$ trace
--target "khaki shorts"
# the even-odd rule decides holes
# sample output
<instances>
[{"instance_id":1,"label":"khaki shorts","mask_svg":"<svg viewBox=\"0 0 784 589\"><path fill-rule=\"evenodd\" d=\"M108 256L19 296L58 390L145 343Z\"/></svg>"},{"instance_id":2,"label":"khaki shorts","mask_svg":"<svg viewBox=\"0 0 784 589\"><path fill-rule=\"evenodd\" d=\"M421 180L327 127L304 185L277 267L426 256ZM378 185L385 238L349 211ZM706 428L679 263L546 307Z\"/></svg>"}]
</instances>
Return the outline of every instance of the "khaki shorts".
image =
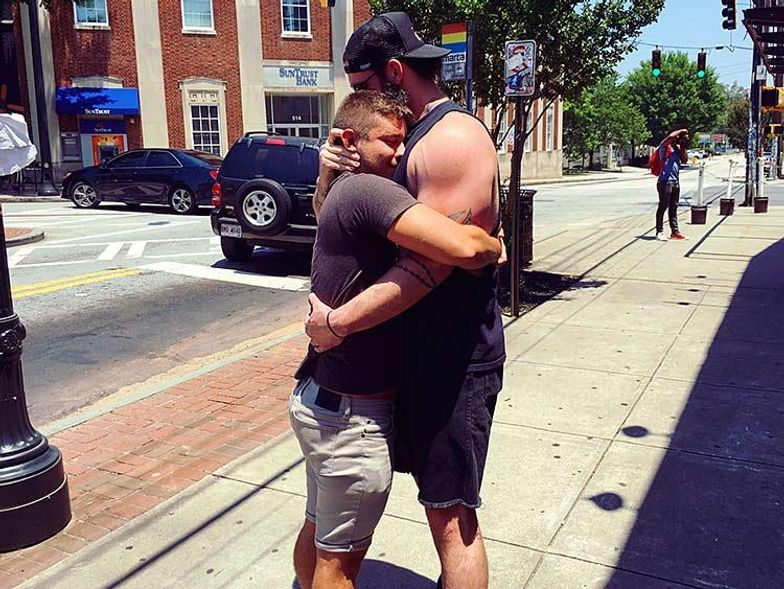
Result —
<instances>
[{"instance_id":1,"label":"khaki shorts","mask_svg":"<svg viewBox=\"0 0 784 589\"><path fill-rule=\"evenodd\" d=\"M341 396L337 398L308 377L296 385L289 404L291 424L305 458L307 482L306 517L316 525L315 544L320 549L331 552L349 552L367 549L386 505L392 482L392 466L393 400L363 399Z\"/></svg>"}]
</instances>

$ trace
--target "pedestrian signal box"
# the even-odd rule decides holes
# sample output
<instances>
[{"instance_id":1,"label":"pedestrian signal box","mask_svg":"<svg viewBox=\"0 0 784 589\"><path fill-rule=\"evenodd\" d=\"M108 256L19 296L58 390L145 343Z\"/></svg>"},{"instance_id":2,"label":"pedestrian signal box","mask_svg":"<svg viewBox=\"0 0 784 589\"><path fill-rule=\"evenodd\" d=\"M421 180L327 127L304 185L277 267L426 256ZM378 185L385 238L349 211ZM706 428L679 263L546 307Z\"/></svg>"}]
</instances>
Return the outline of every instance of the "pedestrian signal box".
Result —
<instances>
[{"instance_id":1,"label":"pedestrian signal box","mask_svg":"<svg viewBox=\"0 0 784 589\"><path fill-rule=\"evenodd\" d=\"M784 134L784 126L781 124L770 124L766 125L765 134L768 135L780 136L780 135Z\"/></svg>"},{"instance_id":2,"label":"pedestrian signal box","mask_svg":"<svg viewBox=\"0 0 784 589\"><path fill-rule=\"evenodd\" d=\"M784 97L782 97L782 92L784 88L772 87L763 87L761 94L761 108L765 111L779 111L784 110Z\"/></svg>"}]
</instances>

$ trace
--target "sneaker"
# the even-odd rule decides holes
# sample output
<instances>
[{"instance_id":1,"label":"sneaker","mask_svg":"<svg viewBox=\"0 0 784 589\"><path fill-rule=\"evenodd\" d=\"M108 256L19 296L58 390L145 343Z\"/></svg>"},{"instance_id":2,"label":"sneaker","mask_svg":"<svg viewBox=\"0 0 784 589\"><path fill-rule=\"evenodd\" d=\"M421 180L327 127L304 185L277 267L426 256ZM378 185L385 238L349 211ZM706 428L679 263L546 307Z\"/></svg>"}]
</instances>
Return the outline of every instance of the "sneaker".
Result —
<instances>
[{"instance_id":1,"label":"sneaker","mask_svg":"<svg viewBox=\"0 0 784 589\"><path fill-rule=\"evenodd\" d=\"M679 232L673 232L670 238L672 240L684 240L688 238Z\"/></svg>"},{"instance_id":2,"label":"sneaker","mask_svg":"<svg viewBox=\"0 0 784 589\"><path fill-rule=\"evenodd\" d=\"M659 241L667 241L667 239L664 235L663 232L659 232L658 234L657 232L655 239Z\"/></svg>"}]
</instances>

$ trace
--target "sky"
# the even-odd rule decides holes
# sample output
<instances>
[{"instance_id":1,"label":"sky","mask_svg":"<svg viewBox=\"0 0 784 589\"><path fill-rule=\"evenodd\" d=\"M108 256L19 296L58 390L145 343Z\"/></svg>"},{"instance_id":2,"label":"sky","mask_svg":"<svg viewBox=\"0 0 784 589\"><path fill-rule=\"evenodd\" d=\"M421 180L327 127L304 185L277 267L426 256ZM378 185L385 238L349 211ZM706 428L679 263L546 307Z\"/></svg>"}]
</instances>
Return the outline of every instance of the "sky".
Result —
<instances>
[{"instance_id":1,"label":"sky","mask_svg":"<svg viewBox=\"0 0 784 589\"><path fill-rule=\"evenodd\" d=\"M737 0L737 28L733 31L727 31L722 28L723 18L721 14L723 6L719 0L667 0L657 22L643 29L638 41L654 45L658 43L663 52L676 50L672 46L682 46L690 49L679 49L688 53L691 60L695 62L700 46L708 50L707 61L708 66L715 68L721 82L728 85L735 82L744 87L748 87L750 83L752 51L739 48L753 46L741 22L743 9L750 6L750 0ZM639 44L636 50L628 55L617 69L622 77L639 65L643 59L650 60L652 47L647 45ZM714 49L721 45L726 46L731 44L737 46L734 51Z\"/></svg>"}]
</instances>

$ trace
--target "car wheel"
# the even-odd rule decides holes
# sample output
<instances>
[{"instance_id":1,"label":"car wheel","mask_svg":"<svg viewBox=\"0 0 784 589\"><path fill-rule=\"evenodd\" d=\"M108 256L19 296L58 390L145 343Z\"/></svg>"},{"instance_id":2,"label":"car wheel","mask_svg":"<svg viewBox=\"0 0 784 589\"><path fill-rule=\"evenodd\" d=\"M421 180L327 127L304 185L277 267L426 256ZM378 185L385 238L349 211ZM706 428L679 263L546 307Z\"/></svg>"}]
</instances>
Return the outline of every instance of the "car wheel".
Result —
<instances>
[{"instance_id":1,"label":"car wheel","mask_svg":"<svg viewBox=\"0 0 784 589\"><path fill-rule=\"evenodd\" d=\"M176 186L171 192L169 198L169 204L173 211L178 214L191 214L195 212L198 207L195 196L192 191L185 187L181 186Z\"/></svg>"},{"instance_id":2,"label":"car wheel","mask_svg":"<svg viewBox=\"0 0 784 589\"><path fill-rule=\"evenodd\" d=\"M286 227L291 211L291 200L285 189L278 183L268 180L251 180L241 186L237 193L237 204L234 210L236 218L242 227L248 232L263 235L273 235L279 233Z\"/></svg>"},{"instance_id":3,"label":"car wheel","mask_svg":"<svg viewBox=\"0 0 784 589\"><path fill-rule=\"evenodd\" d=\"M226 259L236 262L246 262L250 260L254 250L254 246L244 239L225 237L222 236L220 240L221 249Z\"/></svg>"},{"instance_id":4,"label":"car wheel","mask_svg":"<svg viewBox=\"0 0 784 589\"><path fill-rule=\"evenodd\" d=\"M72 186L70 195L72 201L77 208L93 208L97 207L100 201L98 199L97 194L93 186L84 181L79 181Z\"/></svg>"}]
</instances>

